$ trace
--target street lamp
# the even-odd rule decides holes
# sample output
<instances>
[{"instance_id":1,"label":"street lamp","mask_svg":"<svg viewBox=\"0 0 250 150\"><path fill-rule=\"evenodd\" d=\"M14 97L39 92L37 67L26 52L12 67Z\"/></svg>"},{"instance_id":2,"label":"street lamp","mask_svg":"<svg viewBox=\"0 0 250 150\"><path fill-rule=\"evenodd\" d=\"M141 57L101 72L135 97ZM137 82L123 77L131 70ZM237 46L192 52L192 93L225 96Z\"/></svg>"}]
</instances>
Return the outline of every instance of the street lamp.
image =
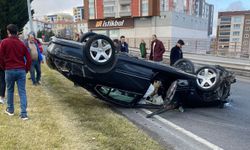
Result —
<instances>
[{"instance_id":1,"label":"street lamp","mask_svg":"<svg viewBox=\"0 0 250 150\"><path fill-rule=\"evenodd\" d=\"M32 18L31 9L30 0L27 0L28 11L29 17L30 31L34 31L33 22Z\"/></svg>"}]
</instances>

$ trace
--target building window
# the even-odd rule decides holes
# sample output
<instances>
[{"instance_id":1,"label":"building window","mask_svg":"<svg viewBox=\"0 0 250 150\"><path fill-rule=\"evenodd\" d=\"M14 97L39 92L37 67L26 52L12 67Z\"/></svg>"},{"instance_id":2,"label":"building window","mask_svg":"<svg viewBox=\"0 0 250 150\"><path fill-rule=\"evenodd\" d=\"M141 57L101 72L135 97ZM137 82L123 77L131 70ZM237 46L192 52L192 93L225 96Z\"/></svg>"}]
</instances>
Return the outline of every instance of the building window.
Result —
<instances>
[{"instance_id":1,"label":"building window","mask_svg":"<svg viewBox=\"0 0 250 150\"><path fill-rule=\"evenodd\" d=\"M232 42L239 42L241 40L238 38L232 38Z\"/></svg>"},{"instance_id":2,"label":"building window","mask_svg":"<svg viewBox=\"0 0 250 150\"><path fill-rule=\"evenodd\" d=\"M244 37L245 38L249 38L249 34L245 34Z\"/></svg>"},{"instance_id":3,"label":"building window","mask_svg":"<svg viewBox=\"0 0 250 150\"><path fill-rule=\"evenodd\" d=\"M176 12L177 8L177 0L173 0L173 10L175 10Z\"/></svg>"},{"instance_id":4,"label":"building window","mask_svg":"<svg viewBox=\"0 0 250 150\"><path fill-rule=\"evenodd\" d=\"M242 22L242 17L234 17L233 20L234 22L238 23Z\"/></svg>"},{"instance_id":5,"label":"building window","mask_svg":"<svg viewBox=\"0 0 250 150\"><path fill-rule=\"evenodd\" d=\"M250 27L246 27L245 30L246 31L250 31Z\"/></svg>"},{"instance_id":6,"label":"building window","mask_svg":"<svg viewBox=\"0 0 250 150\"><path fill-rule=\"evenodd\" d=\"M218 40L221 42L229 42L229 38L223 38Z\"/></svg>"},{"instance_id":7,"label":"building window","mask_svg":"<svg viewBox=\"0 0 250 150\"><path fill-rule=\"evenodd\" d=\"M225 45L223 44L218 47L222 49L229 48L229 45Z\"/></svg>"},{"instance_id":8,"label":"building window","mask_svg":"<svg viewBox=\"0 0 250 150\"><path fill-rule=\"evenodd\" d=\"M169 1L168 3L169 0L161 0L160 7L160 11L163 12L168 11L168 5Z\"/></svg>"},{"instance_id":9,"label":"building window","mask_svg":"<svg viewBox=\"0 0 250 150\"><path fill-rule=\"evenodd\" d=\"M240 34L240 32L239 31L235 31L234 33L233 31L233 36L239 36Z\"/></svg>"},{"instance_id":10,"label":"building window","mask_svg":"<svg viewBox=\"0 0 250 150\"><path fill-rule=\"evenodd\" d=\"M234 29L240 29L241 25L239 24L234 24Z\"/></svg>"},{"instance_id":11,"label":"building window","mask_svg":"<svg viewBox=\"0 0 250 150\"><path fill-rule=\"evenodd\" d=\"M245 24L250 24L250 19L246 19Z\"/></svg>"},{"instance_id":12,"label":"building window","mask_svg":"<svg viewBox=\"0 0 250 150\"><path fill-rule=\"evenodd\" d=\"M221 22L231 22L231 17L221 17Z\"/></svg>"},{"instance_id":13,"label":"building window","mask_svg":"<svg viewBox=\"0 0 250 150\"><path fill-rule=\"evenodd\" d=\"M230 32L220 32L220 34L221 36L226 35L230 35Z\"/></svg>"},{"instance_id":14,"label":"building window","mask_svg":"<svg viewBox=\"0 0 250 150\"><path fill-rule=\"evenodd\" d=\"M95 19L95 7L94 4L95 6L94 0L89 0L89 18L91 19Z\"/></svg>"},{"instance_id":15,"label":"building window","mask_svg":"<svg viewBox=\"0 0 250 150\"><path fill-rule=\"evenodd\" d=\"M232 27L229 25L222 25L221 24L220 29L230 29Z\"/></svg>"},{"instance_id":16,"label":"building window","mask_svg":"<svg viewBox=\"0 0 250 150\"><path fill-rule=\"evenodd\" d=\"M183 5L185 13L187 10L187 0L184 0Z\"/></svg>"},{"instance_id":17,"label":"building window","mask_svg":"<svg viewBox=\"0 0 250 150\"><path fill-rule=\"evenodd\" d=\"M130 7L131 8L130 4L125 4L127 5L121 5L120 11L125 12L130 12L131 11Z\"/></svg>"},{"instance_id":18,"label":"building window","mask_svg":"<svg viewBox=\"0 0 250 150\"><path fill-rule=\"evenodd\" d=\"M244 41L243 44L245 46L247 46L248 45L248 41Z\"/></svg>"},{"instance_id":19,"label":"building window","mask_svg":"<svg viewBox=\"0 0 250 150\"><path fill-rule=\"evenodd\" d=\"M142 16L148 16L148 6L149 8L148 4L148 0L142 0L142 7L141 12L142 10Z\"/></svg>"},{"instance_id":20,"label":"building window","mask_svg":"<svg viewBox=\"0 0 250 150\"><path fill-rule=\"evenodd\" d=\"M113 7L115 6L105 6L104 9L104 13L114 13L115 8Z\"/></svg>"}]
</instances>

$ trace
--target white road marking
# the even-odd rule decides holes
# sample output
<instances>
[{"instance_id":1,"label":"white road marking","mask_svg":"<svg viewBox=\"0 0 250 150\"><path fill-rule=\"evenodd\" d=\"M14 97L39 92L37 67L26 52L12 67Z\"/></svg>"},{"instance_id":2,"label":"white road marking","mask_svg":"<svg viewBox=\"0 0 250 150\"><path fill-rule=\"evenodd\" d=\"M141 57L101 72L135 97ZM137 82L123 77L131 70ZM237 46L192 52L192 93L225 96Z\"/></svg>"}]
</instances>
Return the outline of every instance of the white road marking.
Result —
<instances>
[{"instance_id":1,"label":"white road marking","mask_svg":"<svg viewBox=\"0 0 250 150\"><path fill-rule=\"evenodd\" d=\"M199 142L214 150L222 150L224 149L220 147L214 144L213 144L206 140L200 137L185 129L167 120L163 118L158 115L155 115L154 118L158 119L158 120L167 125L182 133ZM147 114L153 113L151 111L144 109L140 109L143 111Z\"/></svg>"}]
</instances>

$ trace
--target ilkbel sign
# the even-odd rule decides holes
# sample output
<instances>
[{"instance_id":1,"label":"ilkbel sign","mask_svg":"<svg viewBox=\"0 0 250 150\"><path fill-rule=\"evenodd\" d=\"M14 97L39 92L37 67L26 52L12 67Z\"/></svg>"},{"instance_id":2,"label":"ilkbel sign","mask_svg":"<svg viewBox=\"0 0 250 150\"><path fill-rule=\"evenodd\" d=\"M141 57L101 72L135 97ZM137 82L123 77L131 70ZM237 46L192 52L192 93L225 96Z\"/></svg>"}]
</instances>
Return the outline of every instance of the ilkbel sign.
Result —
<instances>
[{"instance_id":1,"label":"ilkbel sign","mask_svg":"<svg viewBox=\"0 0 250 150\"><path fill-rule=\"evenodd\" d=\"M96 22L96 27L120 27L124 26L124 22L126 22L124 20L120 21L115 20L111 20L109 21L100 21Z\"/></svg>"},{"instance_id":2,"label":"ilkbel sign","mask_svg":"<svg viewBox=\"0 0 250 150\"><path fill-rule=\"evenodd\" d=\"M88 25L90 26L88 27L94 29L97 28L101 29L112 28L120 28L133 27L134 25L134 20L131 18L121 18L117 19L113 19L97 20L89 20Z\"/></svg>"}]
</instances>

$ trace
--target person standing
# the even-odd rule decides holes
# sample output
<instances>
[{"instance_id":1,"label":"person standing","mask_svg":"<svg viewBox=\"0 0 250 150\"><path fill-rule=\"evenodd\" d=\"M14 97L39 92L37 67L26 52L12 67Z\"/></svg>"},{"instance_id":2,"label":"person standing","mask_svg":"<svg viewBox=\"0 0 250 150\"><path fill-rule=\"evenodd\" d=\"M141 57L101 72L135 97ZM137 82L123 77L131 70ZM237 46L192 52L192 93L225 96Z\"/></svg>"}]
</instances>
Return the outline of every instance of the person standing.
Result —
<instances>
[{"instance_id":1,"label":"person standing","mask_svg":"<svg viewBox=\"0 0 250 150\"><path fill-rule=\"evenodd\" d=\"M150 55L149 59L156 62L162 62L163 60L163 53L165 52L165 48L162 42L163 41L158 40L156 35L155 34L152 36L151 49Z\"/></svg>"},{"instance_id":2,"label":"person standing","mask_svg":"<svg viewBox=\"0 0 250 150\"><path fill-rule=\"evenodd\" d=\"M3 66L0 65L0 104L4 104L5 92L6 87L5 80L5 74ZM2 58L0 58L0 59L4 59ZM0 43L1 45L1 40Z\"/></svg>"},{"instance_id":3,"label":"person standing","mask_svg":"<svg viewBox=\"0 0 250 150\"><path fill-rule=\"evenodd\" d=\"M26 120L28 119L27 112L27 106L26 85L26 74L29 70L31 65L31 58L27 48L26 47L18 38L18 28L17 26L13 24L9 24L7 27L8 38L4 39L1 43L0 48L0 58L4 58L0 60L0 65L4 68L5 72L5 78L7 89L7 107L5 111L5 113L9 115L9 116L13 116L14 114L14 89L15 83L17 83L18 91L20 99L20 105L21 109L20 116L21 119Z\"/></svg>"},{"instance_id":4,"label":"person standing","mask_svg":"<svg viewBox=\"0 0 250 150\"><path fill-rule=\"evenodd\" d=\"M146 44L144 40L142 39L140 44L140 48L141 56L142 58L146 58L147 53L146 50Z\"/></svg>"},{"instance_id":5,"label":"person standing","mask_svg":"<svg viewBox=\"0 0 250 150\"><path fill-rule=\"evenodd\" d=\"M40 84L41 74L41 62L43 62L43 58L40 52L39 46L38 45L35 40L35 38L33 34L29 34L28 37L28 39L26 43L25 44L29 51L31 56L31 60L32 60L30 72L31 78L33 85L38 85Z\"/></svg>"},{"instance_id":6,"label":"person standing","mask_svg":"<svg viewBox=\"0 0 250 150\"><path fill-rule=\"evenodd\" d=\"M181 49L183 45L185 45L184 41L180 39L180 41L179 39L176 45L176 46L171 49L170 58L170 64L171 66L175 64L174 63L180 59L184 58L183 57L183 54L182 49Z\"/></svg>"},{"instance_id":7,"label":"person standing","mask_svg":"<svg viewBox=\"0 0 250 150\"><path fill-rule=\"evenodd\" d=\"M124 52L129 53L128 45L125 41L125 36L121 36L120 39L120 45L119 43L120 52Z\"/></svg>"},{"instance_id":8,"label":"person standing","mask_svg":"<svg viewBox=\"0 0 250 150\"><path fill-rule=\"evenodd\" d=\"M120 51L119 46L119 40L117 39L113 39L113 41L116 52L119 52Z\"/></svg>"}]
</instances>

